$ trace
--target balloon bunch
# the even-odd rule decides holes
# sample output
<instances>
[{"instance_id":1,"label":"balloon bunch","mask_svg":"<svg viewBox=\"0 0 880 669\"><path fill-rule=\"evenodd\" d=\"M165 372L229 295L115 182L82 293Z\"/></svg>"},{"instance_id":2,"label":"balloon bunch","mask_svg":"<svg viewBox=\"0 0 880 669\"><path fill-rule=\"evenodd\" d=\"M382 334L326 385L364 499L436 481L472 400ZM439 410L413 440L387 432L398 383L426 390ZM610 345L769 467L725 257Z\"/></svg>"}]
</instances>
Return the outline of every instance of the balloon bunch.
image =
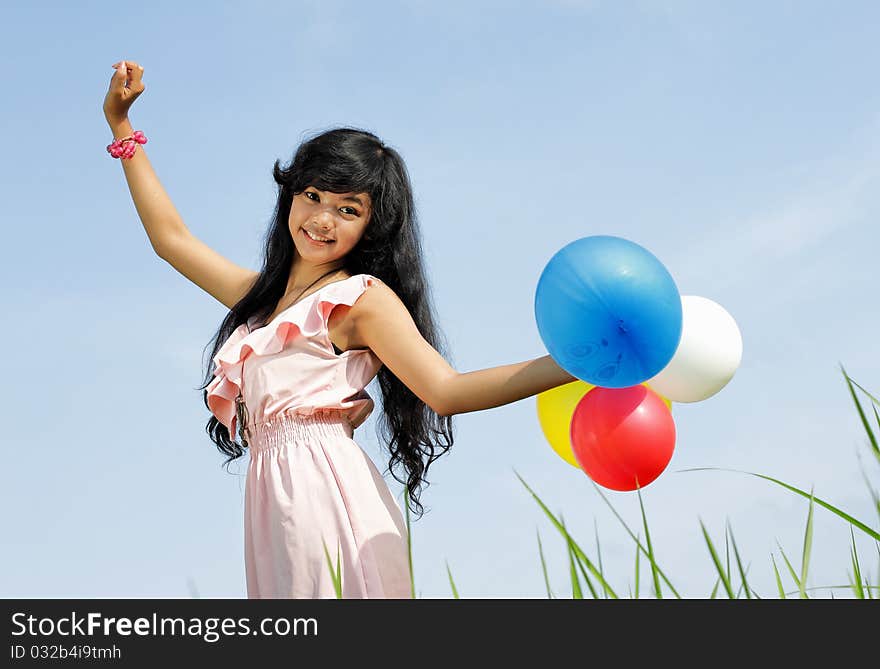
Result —
<instances>
[{"instance_id":1,"label":"balloon bunch","mask_svg":"<svg viewBox=\"0 0 880 669\"><path fill-rule=\"evenodd\" d=\"M731 380L742 359L742 339L735 320L719 304L699 296L681 296L671 274L653 254L631 241L611 236L592 236L576 240L559 250L544 267L535 294L535 315L540 336L555 363L579 380L542 392L536 397L539 421L546 439L561 458L584 471L594 482L612 490L627 491L648 485L662 473L672 458L676 437L671 402L697 402L713 396Z\"/></svg>"}]
</instances>

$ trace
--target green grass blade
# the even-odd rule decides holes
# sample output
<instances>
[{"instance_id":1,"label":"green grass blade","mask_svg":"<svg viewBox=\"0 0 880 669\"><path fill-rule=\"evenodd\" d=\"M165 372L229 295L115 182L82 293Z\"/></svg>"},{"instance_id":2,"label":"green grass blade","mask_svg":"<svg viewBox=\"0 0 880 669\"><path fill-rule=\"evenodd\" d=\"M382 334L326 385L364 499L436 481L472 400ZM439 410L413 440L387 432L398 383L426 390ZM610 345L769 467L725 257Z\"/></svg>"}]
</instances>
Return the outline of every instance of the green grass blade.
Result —
<instances>
[{"instance_id":1,"label":"green grass blade","mask_svg":"<svg viewBox=\"0 0 880 669\"><path fill-rule=\"evenodd\" d=\"M874 404L880 405L880 401L875 397L867 390L853 379L847 375L846 375L849 380L852 384L860 390L871 399ZM844 369L844 374L846 374L845 371Z\"/></svg>"},{"instance_id":2,"label":"green grass blade","mask_svg":"<svg viewBox=\"0 0 880 669\"><path fill-rule=\"evenodd\" d=\"M809 561L811 550L813 531L813 517L814 501L813 490L811 487L810 498L810 502L804 540L802 556L802 563L800 581L803 589L806 585Z\"/></svg>"},{"instance_id":3,"label":"green grass blade","mask_svg":"<svg viewBox=\"0 0 880 669\"><path fill-rule=\"evenodd\" d=\"M560 522L537 495L531 489L517 472L514 469L514 472L524 486L532 496L560 533L565 537L567 542L570 542L575 554L580 558L590 571L608 591L609 595L616 600L618 596L575 541L570 536L567 531Z\"/></svg>"},{"instance_id":4,"label":"green grass blade","mask_svg":"<svg viewBox=\"0 0 880 669\"><path fill-rule=\"evenodd\" d=\"M644 547L637 537L629 527L608 499L594 482L593 487L617 519L632 539L644 555L650 558L651 556L647 548ZM656 568L658 573L666 585L678 599L682 599L675 587L660 568L655 561L652 566Z\"/></svg>"},{"instance_id":5,"label":"green grass blade","mask_svg":"<svg viewBox=\"0 0 880 669\"><path fill-rule=\"evenodd\" d=\"M826 590L830 591L837 590L842 590L851 591L854 585L848 568L846 571L849 580L848 584L825 585L813 586L805 589L808 592ZM876 586L870 586L874 591L880 590L880 587ZM795 590L788 594L798 594L799 590Z\"/></svg>"},{"instance_id":6,"label":"green grass blade","mask_svg":"<svg viewBox=\"0 0 880 669\"><path fill-rule=\"evenodd\" d=\"M604 577L604 572L601 554L601 551L599 539L597 522L594 516L594 533L596 542L597 554L597 561L600 574ZM608 598L607 590L603 588L604 598Z\"/></svg>"},{"instance_id":7,"label":"green grass blade","mask_svg":"<svg viewBox=\"0 0 880 669\"><path fill-rule=\"evenodd\" d=\"M454 599L460 599L460 597L454 582L449 566L448 561L445 561L448 577L452 591Z\"/></svg>"},{"instance_id":8,"label":"green grass blade","mask_svg":"<svg viewBox=\"0 0 880 669\"><path fill-rule=\"evenodd\" d=\"M876 406L872 405L872 409L874 413L878 426L879 429L880 427L880 415L877 410ZM875 452L875 456L879 461L880 459L880 452L876 451Z\"/></svg>"},{"instance_id":9,"label":"green grass blade","mask_svg":"<svg viewBox=\"0 0 880 669\"><path fill-rule=\"evenodd\" d=\"M570 576L572 587L572 599L583 599L583 595L578 576L575 564L574 551L571 540L567 538L567 552L569 560ZM565 537L568 537L567 532Z\"/></svg>"},{"instance_id":10,"label":"green grass blade","mask_svg":"<svg viewBox=\"0 0 880 669\"><path fill-rule=\"evenodd\" d=\"M879 429L880 427L880 415L877 410L877 405L880 405L880 400L879 400L863 387L848 376L849 382L860 390L872 400L872 407ZM880 461L880 451L872 449L876 458Z\"/></svg>"},{"instance_id":11,"label":"green grass blade","mask_svg":"<svg viewBox=\"0 0 880 669\"><path fill-rule=\"evenodd\" d=\"M591 571L606 591L611 593L616 597L602 574L574 541L570 534L566 530L566 540L571 546L574 555L576 559L576 563L593 598L598 599L599 597L596 589L586 570Z\"/></svg>"},{"instance_id":12,"label":"green grass blade","mask_svg":"<svg viewBox=\"0 0 880 669\"><path fill-rule=\"evenodd\" d=\"M865 472L864 467L860 466L860 470L863 479L868 489L874 505L874 507L878 515L878 519L880 519L880 496Z\"/></svg>"},{"instance_id":13,"label":"green grass blade","mask_svg":"<svg viewBox=\"0 0 880 669\"><path fill-rule=\"evenodd\" d=\"M725 572L728 578L732 585L730 558L730 552L729 537L727 532L725 530L725 547L726 565ZM735 598L738 598L738 595L735 595Z\"/></svg>"},{"instance_id":14,"label":"green grass blade","mask_svg":"<svg viewBox=\"0 0 880 669\"><path fill-rule=\"evenodd\" d=\"M751 599L750 587L749 587L746 576L746 571L744 570L739 552L733 536L732 528L728 518L727 525L727 529L734 551L735 558L740 575L743 589L745 590L746 598Z\"/></svg>"},{"instance_id":15,"label":"green grass blade","mask_svg":"<svg viewBox=\"0 0 880 669\"><path fill-rule=\"evenodd\" d=\"M339 542L337 546L337 556L336 567L335 569L325 542L322 536L322 543L333 583L337 600L342 598L340 569L339 548Z\"/></svg>"},{"instance_id":16,"label":"green grass blade","mask_svg":"<svg viewBox=\"0 0 880 669\"><path fill-rule=\"evenodd\" d=\"M590 594L593 595L593 599L599 599L599 593L597 593L595 587L587 574L587 568L584 564L579 555L575 552L575 556L577 559L577 563L578 567L581 571L581 575L583 576L588 588L590 589ZM605 599L609 598L606 592Z\"/></svg>"},{"instance_id":17,"label":"green grass blade","mask_svg":"<svg viewBox=\"0 0 880 669\"><path fill-rule=\"evenodd\" d=\"M701 519L699 521L706 542L713 561L719 574L719 576L730 599L735 599L728 577L720 560L709 535Z\"/></svg>"},{"instance_id":18,"label":"green grass blade","mask_svg":"<svg viewBox=\"0 0 880 669\"><path fill-rule=\"evenodd\" d=\"M876 540L880 541L880 532L871 528L855 518L825 501L793 486L768 476L760 474L740 470L712 467L678 470L683 472L706 471L712 470L717 471L725 471L746 474L770 481L802 496L807 499L814 499L815 503L823 507L842 518Z\"/></svg>"},{"instance_id":19,"label":"green grass blade","mask_svg":"<svg viewBox=\"0 0 880 669\"><path fill-rule=\"evenodd\" d=\"M718 588L721 582L721 581L720 577L716 577L716 581L710 596L710 599L715 599L717 595Z\"/></svg>"},{"instance_id":20,"label":"green grass blade","mask_svg":"<svg viewBox=\"0 0 880 669\"><path fill-rule=\"evenodd\" d=\"M340 599L342 597L341 590L341 570L340 551L341 545L338 541L337 545L336 574L338 581L339 586L338 593Z\"/></svg>"},{"instance_id":21,"label":"green grass blade","mask_svg":"<svg viewBox=\"0 0 880 669\"><path fill-rule=\"evenodd\" d=\"M406 515L407 538L408 554L408 560L410 573L411 589L411 598L416 599L414 580L412 552L412 541L410 515L410 510L409 497L407 491L404 489L404 499Z\"/></svg>"},{"instance_id":22,"label":"green grass blade","mask_svg":"<svg viewBox=\"0 0 880 669\"><path fill-rule=\"evenodd\" d=\"M635 599L639 599L640 573L640 552L638 544L636 547L635 568Z\"/></svg>"},{"instance_id":23,"label":"green grass blade","mask_svg":"<svg viewBox=\"0 0 880 669\"><path fill-rule=\"evenodd\" d=\"M859 401L854 389L852 381L841 364L841 369L845 379L852 398L858 412L861 421L869 439L871 447L878 460L880 460L880 447L876 438Z\"/></svg>"},{"instance_id":24,"label":"green grass blade","mask_svg":"<svg viewBox=\"0 0 880 669\"><path fill-rule=\"evenodd\" d=\"M577 560L576 565L580 570L584 580L591 594L594 599L599 599L598 593L587 573L587 568L584 564L579 555L575 552L574 554Z\"/></svg>"},{"instance_id":25,"label":"green grass blade","mask_svg":"<svg viewBox=\"0 0 880 669\"><path fill-rule=\"evenodd\" d=\"M643 522L643 526L646 534L646 542L648 549L648 556L651 566L651 570L654 587L655 595L658 600L663 598L658 575L658 568L656 564L645 512L641 492L641 488L637 486L637 491L641 514Z\"/></svg>"},{"instance_id":26,"label":"green grass blade","mask_svg":"<svg viewBox=\"0 0 880 669\"><path fill-rule=\"evenodd\" d=\"M553 599L554 597L550 586L545 558L543 553L541 540L540 538L540 534L537 528L536 529L537 538L538 544L539 552L544 580L547 591L548 599Z\"/></svg>"},{"instance_id":27,"label":"green grass blade","mask_svg":"<svg viewBox=\"0 0 880 669\"><path fill-rule=\"evenodd\" d=\"M787 567L792 578L798 587L798 591L801 597L805 599L807 598L805 586L800 580L797 573L785 553L783 547L777 542L777 544L784 559Z\"/></svg>"},{"instance_id":28,"label":"green grass blade","mask_svg":"<svg viewBox=\"0 0 880 669\"><path fill-rule=\"evenodd\" d=\"M774 557L771 553L771 559L773 566L775 577L776 582L780 599L786 599L786 594L782 584L781 579Z\"/></svg>"},{"instance_id":29,"label":"green grass blade","mask_svg":"<svg viewBox=\"0 0 880 669\"><path fill-rule=\"evenodd\" d=\"M880 583L880 542L875 542L875 545L877 549L878 553L878 583Z\"/></svg>"},{"instance_id":30,"label":"green grass blade","mask_svg":"<svg viewBox=\"0 0 880 669\"><path fill-rule=\"evenodd\" d=\"M569 547L570 553L575 559L575 564L580 570L593 598L598 599L598 594L590 578L580 557L574 549L573 544L573 540L568 532L566 527L566 539ZM565 527L564 520L560 512L560 521L564 529Z\"/></svg>"},{"instance_id":31,"label":"green grass blade","mask_svg":"<svg viewBox=\"0 0 880 669\"><path fill-rule=\"evenodd\" d=\"M591 481L593 487L623 526L624 528L642 552L644 554L650 558L652 557L649 552L640 542L637 537L628 526L624 520L595 483ZM659 566L655 562L651 564L656 568L658 573L663 580L676 597L681 600L681 597Z\"/></svg>"},{"instance_id":32,"label":"green grass blade","mask_svg":"<svg viewBox=\"0 0 880 669\"><path fill-rule=\"evenodd\" d=\"M747 598L751 599L751 596L754 595L756 599L761 599L756 592L747 586L747 583L741 581L736 593L736 599L740 599L741 594L745 589ZM747 576L750 566L750 565L745 566L745 571L744 575Z\"/></svg>"},{"instance_id":33,"label":"green grass blade","mask_svg":"<svg viewBox=\"0 0 880 669\"><path fill-rule=\"evenodd\" d=\"M852 542L851 549L851 558L853 569L854 585L853 589L856 597L859 599L865 599L865 591L862 584L862 576L858 557L856 544L851 527L851 538Z\"/></svg>"}]
</instances>

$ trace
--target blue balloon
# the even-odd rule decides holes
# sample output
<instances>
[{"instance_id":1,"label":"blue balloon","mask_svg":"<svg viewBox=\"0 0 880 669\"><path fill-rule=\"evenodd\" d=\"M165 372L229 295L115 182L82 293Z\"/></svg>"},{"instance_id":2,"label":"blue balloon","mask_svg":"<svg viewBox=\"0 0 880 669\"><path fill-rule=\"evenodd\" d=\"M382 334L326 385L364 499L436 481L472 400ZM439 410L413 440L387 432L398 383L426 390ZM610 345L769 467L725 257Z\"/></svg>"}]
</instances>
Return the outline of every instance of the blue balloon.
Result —
<instances>
[{"instance_id":1,"label":"blue balloon","mask_svg":"<svg viewBox=\"0 0 880 669\"><path fill-rule=\"evenodd\" d=\"M615 236L590 236L571 242L558 251L545 266L538 283L535 298L535 314L539 333L551 357L570 374L593 385L609 388L623 388L643 383L657 374L670 362L679 344L682 330L682 306L680 293L670 273L654 255L636 243Z\"/></svg>"}]
</instances>

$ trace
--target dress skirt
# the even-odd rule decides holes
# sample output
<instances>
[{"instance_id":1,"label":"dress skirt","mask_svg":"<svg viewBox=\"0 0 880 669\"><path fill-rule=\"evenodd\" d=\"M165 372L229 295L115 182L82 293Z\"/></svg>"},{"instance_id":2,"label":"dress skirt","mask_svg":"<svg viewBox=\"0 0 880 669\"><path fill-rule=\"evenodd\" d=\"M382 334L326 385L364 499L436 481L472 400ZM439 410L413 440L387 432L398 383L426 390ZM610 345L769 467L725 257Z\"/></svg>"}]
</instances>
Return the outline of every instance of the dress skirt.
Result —
<instances>
[{"instance_id":1,"label":"dress skirt","mask_svg":"<svg viewBox=\"0 0 880 669\"><path fill-rule=\"evenodd\" d=\"M329 553L335 573L338 553L342 598L412 598L405 518L384 479L362 448L353 440L353 430L347 418L339 411L319 410L309 415L283 412L249 427L250 460L246 477L244 521L244 538L247 593L249 598L337 598L327 557Z\"/></svg>"}]
</instances>

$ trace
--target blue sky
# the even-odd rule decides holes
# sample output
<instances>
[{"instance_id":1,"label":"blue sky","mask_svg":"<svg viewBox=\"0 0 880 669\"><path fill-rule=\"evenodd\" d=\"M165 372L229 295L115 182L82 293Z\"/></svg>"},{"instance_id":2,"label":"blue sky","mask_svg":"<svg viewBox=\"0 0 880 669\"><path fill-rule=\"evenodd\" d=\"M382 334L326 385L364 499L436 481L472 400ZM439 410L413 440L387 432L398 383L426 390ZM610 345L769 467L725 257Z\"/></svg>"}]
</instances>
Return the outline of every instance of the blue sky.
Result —
<instances>
[{"instance_id":1,"label":"blue sky","mask_svg":"<svg viewBox=\"0 0 880 669\"><path fill-rule=\"evenodd\" d=\"M672 407L678 436L672 462L642 494L658 562L682 596L708 597L717 576L699 527L701 520L721 550L727 520L759 594L776 596L771 556L782 566L780 547L799 566L808 503L762 479L729 472L681 472L699 466L760 472L808 490L877 527L862 469L877 485L877 472L838 365L871 391L880 391L874 300L880 205L880 96L875 85L880 11L875 3L765 2L322 2L153 3L133 10L112 2L7 4L0 29L4 96L0 171L5 217L2 263L6 325L0 335L8 381L2 388L7 468L1 493L4 550L0 552L0 596L16 597L245 597L242 519L245 459L228 474L203 428L210 417L202 402L203 351L226 309L153 254L130 197L121 168L104 150L112 138L100 109L115 61L128 58L144 65L146 89L131 111L133 126L147 133L149 158L189 229L206 243L243 266L259 269L260 242L275 203L272 163L287 160L305 135L342 124L370 129L401 152L412 175L437 317L456 369L463 372L545 356L532 309L536 284L547 261L567 242L593 234L614 234L642 244L664 263L683 294L711 298L732 313L743 335L743 362L730 384L707 401ZM514 475L516 469L596 560L596 534L607 579L624 597L633 585L634 544L584 474L561 460L542 438L533 397L506 406L454 417L455 446L431 467L422 500L430 511L412 526L416 587L421 597L450 597L447 561L462 597L545 597L536 533L541 537L554 594L572 596L562 539ZM810 587L848 583L850 527L825 510L816 509ZM355 436L382 472L388 464L377 435L374 414ZM633 493L604 492L632 529L640 526L639 502ZM873 544L857 536L860 555L876 584L879 557ZM402 486L386 476L399 501Z\"/></svg>"}]
</instances>

